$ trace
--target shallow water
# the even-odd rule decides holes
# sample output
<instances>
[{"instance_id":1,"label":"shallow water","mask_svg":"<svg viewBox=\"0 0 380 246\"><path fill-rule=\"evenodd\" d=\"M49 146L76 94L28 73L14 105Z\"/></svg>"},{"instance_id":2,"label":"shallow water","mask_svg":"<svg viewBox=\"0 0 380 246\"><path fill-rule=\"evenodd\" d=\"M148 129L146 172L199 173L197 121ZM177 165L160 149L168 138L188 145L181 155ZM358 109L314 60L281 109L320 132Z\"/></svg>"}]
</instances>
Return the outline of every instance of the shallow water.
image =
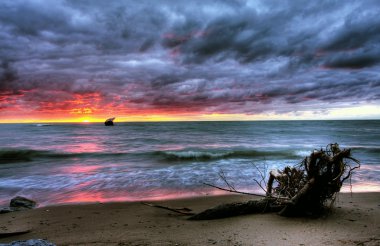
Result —
<instances>
[{"instance_id":1,"label":"shallow water","mask_svg":"<svg viewBox=\"0 0 380 246\"><path fill-rule=\"evenodd\" d=\"M339 143L342 148L352 148L353 156L361 161L362 165L361 169L354 173L352 181L354 191L380 191L380 121L278 121L256 122L179 122L147 123L117 123L112 127L106 127L102 124L0 124L0 204L4 204L17 194L33 198L43 205L76 202L113 201L140 200L172 198L219 192L205 187L204 182L223 185L223 181L218 177L221 171L238 189L261 192L254 179L260 179L260 171L297 164L314 149L325 147L329 143ZM351 188L346 185L345 190Z\"/></svg>"}]
</instances>

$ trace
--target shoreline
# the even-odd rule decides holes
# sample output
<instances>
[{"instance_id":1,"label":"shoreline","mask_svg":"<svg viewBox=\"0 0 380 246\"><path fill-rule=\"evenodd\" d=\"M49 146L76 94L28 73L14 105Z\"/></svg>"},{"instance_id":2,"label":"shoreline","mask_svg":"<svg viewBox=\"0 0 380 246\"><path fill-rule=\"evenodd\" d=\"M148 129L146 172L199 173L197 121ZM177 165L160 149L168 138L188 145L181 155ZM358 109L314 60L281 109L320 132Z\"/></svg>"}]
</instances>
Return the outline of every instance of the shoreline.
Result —
<instances>
[{"instance_id":1,"label":"shoreline","mask_svg":"<svg viewBox=\"0 0 380 246\"><path fill-rule=\"evenodd\" d=\"M27 230L31 231L26 234L0 238L0 243L7 243L18 240L25 240L34 238L46 239L58 245L359 245L380 245L380 192L368 193L339 193L332 213L318 219L306 218L287 218L281 217L276 214L253 214L217 220L203 221L187 221L187 217L165 210L146 206L138 202L117 202L56 205L41 207L31 210L4 214L0 214L0 233ZM187 207L196 212L224 203L250 200L252 196L232 195L219 195L217 196L206 196L157 201L150 201L151 203L174 207Z\"/></svg>"},{"instance_id":2,"label":"shoreline","mask_svg":"<svg viewBox=\"0 0 380 246\"><path fill-rule=\"evenodd\" d=\"M215 199L219 197L226 197L227 199L230 197L243 197L243 200L255 199L259 199L265 196L265 193L252 193L252 195L248 194L242 194L225 191L214 189L214 192L205 192L202 194L195 194L180 196L173 198L175 196L173 195L143 199L130 199L122 200L118 199L112 200L112 199L101 201L102 200L97 201L69 202L64 202L53 204L38 203L38 200L30 199L37 202L37 207L34 209L54 207L69 206L82 206L98 204L108 204L121 203L125 204L146 202L149 203L172 202L177 202L189 200L196 200L200 199L205 198ZM351 192L347 189L341 188L345 190L338 193L345 196L347 195L356 194L373 194L379 193L380 195L380 190L376 189L367 191L363 191L363 189L358 189ZM4 204L0 204L0 208L5 208L9 206L9 203L12 197L10 197ZM31 197L24 196L29 199Z\"/></svg>"}]
</instances>

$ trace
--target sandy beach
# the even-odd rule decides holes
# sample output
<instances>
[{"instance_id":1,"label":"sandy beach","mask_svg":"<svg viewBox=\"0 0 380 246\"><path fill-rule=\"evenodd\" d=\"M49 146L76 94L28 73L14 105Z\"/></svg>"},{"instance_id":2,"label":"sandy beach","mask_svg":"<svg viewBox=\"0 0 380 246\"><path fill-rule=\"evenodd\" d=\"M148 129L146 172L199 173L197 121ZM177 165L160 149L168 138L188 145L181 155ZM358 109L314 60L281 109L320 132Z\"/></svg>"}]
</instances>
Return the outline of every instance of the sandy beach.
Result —
<instances>
[{"instance_id":1,"label":"sandy beach","mask_svg":"<svg viewBox=\"0 0 380 246\"><path fill-rule=\"evenodd\" d=\"M0 238L0 243L7 243L17 240L25 240L33 238L46 239L58 245L380 245L380 193L346 193L339 195L332 213L321 218L287 218L281 217L276 214L261 214L249 215L210 221L187 221L187 217L165 210L147 206L139 202L125 203L106 203L67 205L43 207L32 210L4 214L0 214L0 233L27 230L31 232L22 235ZM247 200L253 197L229 195L230 196L214 196L155 202L153 203L173 207L187 207L196 212L222 203Z\"/></svg>"}]
</instances>

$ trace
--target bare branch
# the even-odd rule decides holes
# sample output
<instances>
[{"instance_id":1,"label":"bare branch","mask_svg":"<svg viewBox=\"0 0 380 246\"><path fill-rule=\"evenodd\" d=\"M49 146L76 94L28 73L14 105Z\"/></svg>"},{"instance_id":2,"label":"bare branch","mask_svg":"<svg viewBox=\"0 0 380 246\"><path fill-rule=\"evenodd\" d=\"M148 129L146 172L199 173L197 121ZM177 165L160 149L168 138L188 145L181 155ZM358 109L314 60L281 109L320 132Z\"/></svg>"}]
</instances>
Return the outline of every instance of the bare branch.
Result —
<instances>
[{"instance_id":1,"label":"bare branch","mask_svg":"<svg viewBox=\"0 0 380 246\"><path fill-rule=\"evenodd\" d=\"M240 191L228 189L214 185L207 183L202 183L205 185L221 190L233 193L241 194L245 195L249 195L268 198L273 198L281 200L289 200L289 198L283 197L281 197L269 196L257 193L242 192Z\"/></svg>"},{"instance_id":2,"label":"bare branch","mask_svg":"<svg viewBox=\"0 0 380 246\"><path fill-rule=\"evenodd\" d=\"M261 180L259 181L256 179L254 179L254 180L262 190L266 193L267 193L267 189L263 187L267 187L266 178L267 166L265 162L264 167L264 172L262 172L253 162L253 165L259 173L261 178ZM261 184L264 183L264 185Z\"/></svg>"},{"instance_id":3,"label":"bare branch","mask_svg":"<svg viewBox=\"0 0 380 246\"><path fill-rule=\"evenodd\" d=\"M220 178L224 181L229 188L231 190L236 191L235 187L231 184L229 183L227 179L223 170L220 170L219 174Z\"/></svg>"},{"instance_id":4,"label":"bare branch","mask_svg":"<svg viewBox=\"0 0 380 246\"><path fill-rule=\"evenodd\" d=\"M248 195L263 197L266 197L266 195L259 194L255 193L243 192L235 190L229 189L224 188L217 186L207 183L202 183L205 185L221 190L233 193Z\"/></svg>"},{"instance_id":5,"label":"bare branch","mask_svg":"<svg viewBox=\"0 0 380 246\"><path fill-rule=\"evenodd\" d=\"M189 215L193 215L196 213L189 212L193 210L186 208L172 208L160 205L158 205L150 203L142 202L142 204L147 206L159 208L171 211L184 215L191 216Z\"/></svg>"}]
</instances>

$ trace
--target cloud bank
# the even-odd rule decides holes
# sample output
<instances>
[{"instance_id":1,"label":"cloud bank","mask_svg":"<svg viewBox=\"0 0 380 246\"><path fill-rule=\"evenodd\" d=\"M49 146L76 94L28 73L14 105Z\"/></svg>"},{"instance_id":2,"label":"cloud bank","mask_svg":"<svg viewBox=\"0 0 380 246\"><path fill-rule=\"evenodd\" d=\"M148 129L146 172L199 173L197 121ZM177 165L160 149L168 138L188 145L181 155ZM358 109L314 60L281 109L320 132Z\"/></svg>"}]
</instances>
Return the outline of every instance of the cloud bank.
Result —
<instances>
[{"instance_id":1,"label":"cloud bank","mask_svg":"<svg viewBox=\"0 0 380 246\"><path fill-rule=\"evenodd\" d=\"M281 114L306 110L321 112L332 107L372 104L379 105L380 94L380 1L274 1L270 0L254 1L163 1L103 1L71 0L39 1L14 0L0 2L0 116L6 117L17 111L27 110L32 114L49 114L53 112L68 116L87 114L103 116L111 114L125 115L136 114L210 114L214 113L239 114Z\"/></svg>"}]
</instances>

